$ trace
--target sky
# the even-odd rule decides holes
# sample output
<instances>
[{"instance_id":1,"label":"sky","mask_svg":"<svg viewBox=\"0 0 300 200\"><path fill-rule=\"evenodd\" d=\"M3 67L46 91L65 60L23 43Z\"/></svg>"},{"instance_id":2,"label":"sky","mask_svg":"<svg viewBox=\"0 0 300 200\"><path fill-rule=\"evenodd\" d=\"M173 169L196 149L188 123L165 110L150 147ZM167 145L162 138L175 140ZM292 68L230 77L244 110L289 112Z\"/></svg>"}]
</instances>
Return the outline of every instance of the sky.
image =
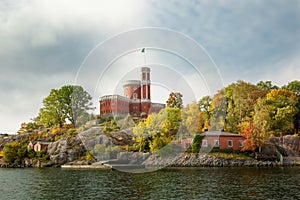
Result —
<instances>
[{"instance_id":1,"label":"sky","mask_svg":"<svg viewBox=\"0 0 300 200\"><path fill-rule=\"evenodd\" d=\"M122 93L122 81L129 79L139 79L139 68L145 65L151 66L152 94L153 101L164 103L169 91L175 90L183 93L185 103L199 99L203 95L212 95L217 89L241 79L254 84L261 80L269 80L280 86L300 78L300 0L272 0L268 1L248 0L214 0L192 1L170 0L166 1L152 0L90 0L86 1L74 0L0 0L0 6L0 128L0 133L12 133L18 130L22 122L26 122L35 117L42 106L42 100L48 95L50 90L69 84L81 84L92 96L96 108L95 113L99 112L98 101L99 96L114 93ZM141 54L140 49L146 46L146 54Z\"/></svg>"}]
</instances>

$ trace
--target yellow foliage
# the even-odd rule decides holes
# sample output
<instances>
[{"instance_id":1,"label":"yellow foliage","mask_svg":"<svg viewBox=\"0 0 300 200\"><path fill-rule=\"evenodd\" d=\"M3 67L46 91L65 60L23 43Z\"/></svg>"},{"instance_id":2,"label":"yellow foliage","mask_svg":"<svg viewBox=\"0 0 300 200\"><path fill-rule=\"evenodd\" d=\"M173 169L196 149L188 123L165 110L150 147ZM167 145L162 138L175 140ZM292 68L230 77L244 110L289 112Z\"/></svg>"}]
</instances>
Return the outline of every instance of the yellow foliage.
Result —
<instances>
[{"instance_id":1,"label":"yellow foliage","mask_svg":"<svg viewBox=\"0 0 300 200\"><path fill-rule=\"evenodd\" d=\"M4 151L0 151L0 157L3 157L4 155Z\"/></svg>"},{"instance_id":2,"label":"yellow foliage","mask_svg":"<svg viewBox=\"0 0 300 200\"><path fill-rule=\"evenodd\" d=\"M61 128L57 127L59 126L54 126L56 127L53 127L50 131L51 134L55 134L61 132Z\"/></svg>"},{"instance_id":3,"label":"yellow foliage","mask_svg":"<svg viewBox=\"0 0 300 200\"><path fill-rule=\"evenodd\" d=\"M85 158L88 162L90 160L94 157L88 152L87 152Z\"/></svg>"}]
</instances>

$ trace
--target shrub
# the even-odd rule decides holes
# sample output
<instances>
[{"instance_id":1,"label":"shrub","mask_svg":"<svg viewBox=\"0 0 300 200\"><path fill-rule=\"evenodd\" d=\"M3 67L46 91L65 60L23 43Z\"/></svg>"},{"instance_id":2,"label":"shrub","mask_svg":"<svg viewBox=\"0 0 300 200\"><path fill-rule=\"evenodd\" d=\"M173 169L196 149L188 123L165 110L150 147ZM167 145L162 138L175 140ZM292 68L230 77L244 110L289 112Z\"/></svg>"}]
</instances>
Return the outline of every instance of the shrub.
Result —
<instances>
[{"instance_id":1,"label":"shrub","mask_svg":"<svg viewBox=\"0 0 300 200\"><path fill-rule=\"evenodd\" d=\"M36 156L36 152L32 149L28 149L30 150L27 150L27 157L30 158L34 158Z\"/></svg>"},{"instance_id":2,"label":"shrub","mask_svg":"<svg viewBox=\"0 0 300 200\"><path fill-rule=\"evenodd\" d=\"M88 161L92 159L93 157L91 153L87 151L86 154L85 159Z\"/></svg>"},{"instance_id":3,"label":"shrub","mask_svg":"<svg viewBox=\"0 0 300 200\"><path fill-rule=\"evenodd\" d=\"M194 135L193 141L191 145L188 150L190 152L196 153L200 151L202 142L203 136L202 136L198 134Z\"/></svg>"},{"instance_id":4,"label":"shrub","mask_svg":"<svg viewBox=\"0 0 300 200\"><path fill-rule=\"evenodd\" d=\"M1 159L4 155L4 151L0 151L0 157Z\"/></svg>"},{"instance_id":5,"label":"shrub","mask_svg":"<svg viewBox=\"0 0 300 200\"><path fill-rule=\"evenodd\" d=\"M12 143L7 143L4 147L4 155L3 157L5 162L11 164L22 164L22 162L26 155L27 150L26 146L22 146L19 142L10 142Z\"/></svg>"}]
</instances>

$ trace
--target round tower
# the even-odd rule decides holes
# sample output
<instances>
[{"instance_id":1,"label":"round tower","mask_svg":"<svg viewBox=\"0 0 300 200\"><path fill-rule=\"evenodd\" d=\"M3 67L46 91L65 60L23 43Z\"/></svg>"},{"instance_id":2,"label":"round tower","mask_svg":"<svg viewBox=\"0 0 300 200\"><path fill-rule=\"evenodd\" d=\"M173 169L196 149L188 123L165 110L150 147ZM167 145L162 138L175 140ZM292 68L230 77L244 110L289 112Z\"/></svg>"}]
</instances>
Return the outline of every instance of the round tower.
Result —
<instances>
[{"instance_id":1,"label":"round tower","mask_svg":"<svg viewBox=\"0 0 300 200\"><path fill-rule=\"evenodd\" d=\"M136 100L141 99L141 81L137 80L126 80L128 81L124 81L123 86L124 92L124 96L130 99L132 99Z\"/></svg>"}]
</instances>

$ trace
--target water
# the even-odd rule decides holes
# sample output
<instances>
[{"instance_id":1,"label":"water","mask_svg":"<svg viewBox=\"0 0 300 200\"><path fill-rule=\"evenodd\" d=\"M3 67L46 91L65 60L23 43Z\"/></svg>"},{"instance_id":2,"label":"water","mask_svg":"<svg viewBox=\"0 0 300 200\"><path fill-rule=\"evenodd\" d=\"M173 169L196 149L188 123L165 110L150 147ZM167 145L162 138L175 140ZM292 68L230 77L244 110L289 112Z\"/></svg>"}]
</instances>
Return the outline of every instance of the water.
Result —
<instances>
[{"instance_id":1,"label":"water","mask_svg":"<svg viewBox=\"0 0 300 200\"><path fill-rule=\"evenodd\" d=\"M249 168L197 168L193 169L166 169L148 173L136 174L122 172L114 170L103 171L99 170L76 170L54 169L0 169L0 199L107 199L300 199L300 168L267 168L263 169Z\"/></svg>"}]
</instances>

